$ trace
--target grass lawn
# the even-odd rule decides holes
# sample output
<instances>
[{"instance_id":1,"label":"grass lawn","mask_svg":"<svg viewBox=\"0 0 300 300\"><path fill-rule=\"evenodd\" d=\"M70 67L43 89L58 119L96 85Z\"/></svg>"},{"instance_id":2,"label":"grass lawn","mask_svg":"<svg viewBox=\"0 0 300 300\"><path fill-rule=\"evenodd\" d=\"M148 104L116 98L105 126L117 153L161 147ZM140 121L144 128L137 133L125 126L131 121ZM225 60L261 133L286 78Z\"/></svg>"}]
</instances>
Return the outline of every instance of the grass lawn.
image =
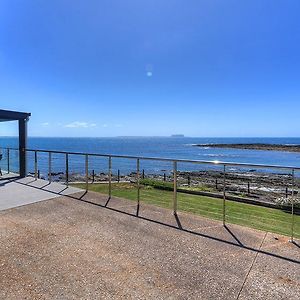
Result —
<instances>
[{"instance_id":1,"label":"grass lawn","mask_svg":"<svg viewBox=\"0 0 300 300\"><path fill-rule=\"evenodd\" d=\"M232 223L289 236L291 233L291 214L277 209L269 208L226 200L226 222ZM223 200L215 198L203 196L177 193L178 210L192 213L213 219L222 220L222 215ZM173 192L154 188L151 186L141 186L140 193L141 202L172 209ZM126 183L112 183L112 195L114 196L136 201L137 197L137 189L134 184ZM108 184L89 184L89 190L105 194L108 194ZM295 215L294 236L300 238L300 216ZM76 184L77 187L85 188L85 184Z\"/></svg>"}]
</instances>

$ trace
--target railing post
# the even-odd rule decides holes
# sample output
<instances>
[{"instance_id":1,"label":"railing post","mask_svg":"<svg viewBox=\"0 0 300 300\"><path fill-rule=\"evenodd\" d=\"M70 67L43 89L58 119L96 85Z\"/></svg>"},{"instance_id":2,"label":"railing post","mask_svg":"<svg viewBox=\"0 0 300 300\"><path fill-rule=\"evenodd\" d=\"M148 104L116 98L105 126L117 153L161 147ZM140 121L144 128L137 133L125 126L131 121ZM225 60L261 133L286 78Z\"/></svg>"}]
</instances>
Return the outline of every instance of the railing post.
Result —
<instances>
[{"instance_id":1,"label":"railing post","mask_svg":"<svg viewBox=\"0 0 300 300\"><path fill-rule=\"evenodd\" d=\"M35 180L37 180L37 175L38 177L37 170L37 151L35 151L34 154L34 168Z\"/></svg>"},{"instance_id":2,"label":"railing post","mask_svg":"<svg viewBox=\"0 0 300 300\"><path fill-rule=\"evenodd\" d=\"M223 174L223 226L225 226L226 218L226 165L224 165Z\"/></svg>"},{"instance_id":3,"label":"railing post","mask_svg":"<svg viewBox=\"0 0 300 300\"><path fill-rule=\"evenodd\" d=\"M85 157L85 179L86 183L85 181L86 187L86 191L88 191L88 174L89 176L88 169L89 171L88 164L88 154L86 154Z\"/></svg>"},{"instance_id":4,"label":"railing post","mask_svg":"<svg viewBox=\"0 0 300 300\"><path fill-rule=\"evenodd\" d=\"M291 222L292 220L291 229L291 241L293 244L294 240L294 199L295 191L294 193L295 185L295 171L293 168L292 173L292 199L291 208L292 218Z\"/></svg>"},{"instance_id":5,"label":"railing post","mask_svg":"<svg viewBox=\"0 0 300 300\"><path fill-rule=\"evenodd\" d=\"M69 183L69 164L68 153L66 153L65 158L65 165L66 171L65 169L66 175L66 184L68 187Z\"/></svg>"},{"instance_id":6,"label":"railing post","mask_svg":"<svg viewBox=\"0 0 300 300\"><path fill-rule=\"evenodd\" d=\"M248 190L248 195L250 195L250 181L248 181L247 192Z\"/></svg>"},{"instance_id":7,"label":"railing post","mask_svg":"<svg viewBox=\"0 0 300 300\"><path fill-rule=\"evenodd\" d=\"M109 199L111 199L111 187L112 171L112 159L110 155L109 158Z\"/></svg>"},{"instance_id":8,"label":"railing post","mask_svg":"<svg viewBox=\"0 0 300 300\"><path fill-rule=\"evenodd\" d=\"M175 160L173 163L173 187L174 185L173 194L173 211L174 215L177 215L177 163Z\"/></svg>"},{"instance_id":9,"label":"railing post","mask_svg":"<svg viewBox=\"0 0 300 300\"><path fill-rule=\"evenodd\" d=\"M51 152L49 152L48 155L48 180L51 184L52 180L52 173L51 158Z\"/></svg>"},{"instance_id":10,"label":"railing post","mask_svg":"<svg viewBox=\"0 0 300 300\"><path fill-rule=\"evenodd\" d=\"M2 170L0 166L0 176L4 175L2 174ZM1 152L2 148L0 146L0 154L1 156L2 150ZM1 158L2 157L0 157L0 158Z\"/></svg>"},{"instance_id":11,"label":"railing post","mask_svg":"<svg viewBox=\"0 0 300 300\"><path fill-rule=\"evenodd\" d=\"M10 150L11 149L7 148L7 169L8 175L10 172Z\"/></svg>"},{"instance_id":12,"label":"railing post","mask_svg":"<svg viewBox=\"0 0 300 300\"><path fill-rule=\"evenodd\" d=\"M137 180L137 203L139 209L140 203L140 161L141 160L137 159L137 168L136 172Z\"/></svg>"}]
</instances>

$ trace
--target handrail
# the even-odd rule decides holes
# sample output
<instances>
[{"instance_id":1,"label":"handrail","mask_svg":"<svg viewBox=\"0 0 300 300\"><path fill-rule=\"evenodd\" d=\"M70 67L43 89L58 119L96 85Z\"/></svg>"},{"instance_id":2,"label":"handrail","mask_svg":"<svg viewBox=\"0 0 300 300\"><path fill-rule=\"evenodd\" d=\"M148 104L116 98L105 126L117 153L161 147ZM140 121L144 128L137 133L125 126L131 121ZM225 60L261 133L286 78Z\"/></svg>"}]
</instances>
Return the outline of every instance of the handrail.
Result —
<instances>
[{"instance_id":1,"label":"handrail","mask_svg":"<svg viewBox=\"0 0 300 300\"><path fill-rule=\"evenodd\" d=\"M246 167L266 169L271 169L290 170L292 178L292 195L291 212L292 216L291 225L291 242L294 238L294 207L295 185L295 171L300 171L300 167L291 166L271 165L257 164L216 161L193 160L172 158L154 157L149 157L126 155L103 154L97 153L93 153L73 152L53 150L35 149L22 149L22 151L34 153L34 175L35 179L39 178L38 161L37 152L48 153L48 179L51 184L51 154L61 154L65 155L65 166L66 184L68 187L69 181L69 155L81 155L85 157L85 177L86 191L88 191L89 179L89 156L102 157L108 158L108 162L109 200L112 195L112 158L119 158L136 160L136 171L137 193L137 199L138 207L139 209L140 197L140 160L148 160L168 162L173 162L173 214L177 216L177 181L178 163L186 163L211 165L218 165L223 167L222 178L223 176L223 202L222 206L223 218L223 224L225 227L226 221L226 198L227 200L226 191L226 171L227 173L226 167L233 166L245 168ZM21 150L17 148L7 148L7 152L8 172L9 174L9 150Z\"/></svg>"},{"instance_id":2,"label":"handrail","mask_svg":"<svg viewBox=\"0 0 300 300\"><path fill-rule=\"evenodd\" d=\"M74 152L54 150L36 149L25 149L25 151L34 152L54 153L57 154L81 155L85 156L85 155L101 157L106 157L130 159L151 160L170 162L184 163L205 164L209 164L227 166L238 166L243 167L262 168L275 169L300 171L300 167L293 166L271 165L259 164L245 163L241 163L221 161L216 161L218 160L213 161L195 160L182 159L170 158L150 157L138 156L126 155L104 154L96 153ZM16 150L20 150L17 148L5 148L7 149Z\"/></svg>"}]
</instances>

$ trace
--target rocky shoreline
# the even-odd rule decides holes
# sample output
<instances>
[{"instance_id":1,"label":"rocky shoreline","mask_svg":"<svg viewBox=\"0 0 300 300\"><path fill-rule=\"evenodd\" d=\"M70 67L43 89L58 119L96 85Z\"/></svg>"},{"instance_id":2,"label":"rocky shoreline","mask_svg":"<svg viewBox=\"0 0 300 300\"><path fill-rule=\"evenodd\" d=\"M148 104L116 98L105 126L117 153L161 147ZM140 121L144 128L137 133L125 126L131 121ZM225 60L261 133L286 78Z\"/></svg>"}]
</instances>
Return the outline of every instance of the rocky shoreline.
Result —
<instances>
[{"instance_id":1,"label":"rocky shoreline","mask_svg":"<svg viewBox=\"0 0 300 300\"><path fill-rule=\"evenodd\" d=\"M198 144L194 146L205 148L203 147L230 149L234 149L253 150L276 151L291 152L300 152L300 145L293 145L273 144L254 143L251 143L247 144Z\"/></svg>"},{"instance_id":2,"label":"rocky shoreline","mask_svg":"<svg viewBox=\"0 0 300 300\"><path fill-rule=\"evenodd\" d=\"M291 197L293 188L293 183L291 174L283 174L259 172L255 170L246 172L238 171L226 172L225 176L226 184L226 194L233 196L254 199L258 201L273 203L277 203L278 199L283 198L287 199ZM208 170L200 171L179 171L177 175L177 180L178 188L194 191L223 194L224 182L224 174L222 171ZM140 179L148 179L160 182L173 183L173 173L169 173L153 174L141 172ZM127 182L136 183L136 172L131 172L133 173L118 175L115 173L112 174L112 182ZM110 176L106 173L89 174L89 183L107 183ZM67 180L71 183L85 182L86 179L84 174L70 173ZM62 172L52 174L52 181L66 182L66 175ZM294 192L297 197L300 190L300 179L296 177L294 184ZM44 179L48 178L45 176L40 176Z\"/></svg>"}]
</instances>

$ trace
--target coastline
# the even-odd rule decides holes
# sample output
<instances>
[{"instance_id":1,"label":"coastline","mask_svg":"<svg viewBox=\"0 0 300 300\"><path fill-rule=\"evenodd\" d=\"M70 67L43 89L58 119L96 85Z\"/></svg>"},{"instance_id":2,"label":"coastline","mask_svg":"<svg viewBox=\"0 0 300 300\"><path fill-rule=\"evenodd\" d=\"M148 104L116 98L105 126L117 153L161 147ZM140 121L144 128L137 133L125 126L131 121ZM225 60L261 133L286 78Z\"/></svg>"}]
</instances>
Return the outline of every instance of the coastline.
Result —
<instances>
[{"instance_id":1,"label":"coastline","mask_svg":"<svg viewBox=\"0 0 300 300\"><path fill-rule=\"evenodd\" d=\"M280 198L287 198L292 196L292 179L291 174L285 173L271 173L259 172L255 170L245 172L241 171L229 172L226 175L226 188L227 198L233 200L239 198L242 203L251 200L256 203L278 205L276 201ZM224 172L216 170L200 170L198 171L179 171L177 179L177 187L180 192L199 194L219 198L223 198L223 180ZM172 173L157 174L149 173L141 172L141 181L147 186L147 181L159 183L153 186L161 189L161 185L168 190L173 190L173 177ZM121 174L114 172L111 177L112 183L136 183L136 172ZM88 175L88 180L90 184L95 184L108 183L109 179L109 174L96 172ZM68 175L68 181L70 184L85 183L86 179L85 174L73 172ZM51 173L52 177L52 181L66 183L66 175L63 171L56 173ZM298 195L300 184L300 178L295 178L294 186L296 195ZM41 179L47 180L47 174L40 174ZM34 177L34 172L29 174Z\"/></svg>"},{"instance_id":2,"label":"coastline","mask_svg":"<svg viewBox=\"0 0 300 300\"><path fill-rule=\"evenodd\" d=\"M300 138L209 138L190 138L186 137L181 139L169 138L138 138L134 139L102 138L95 138L81 140L80 138L29 138L28 143L28 148L33 149L39 149L87 153L91 153L156 157L193 160L216 160L225 162L246 163L258 165L268 163L267 165L300 166L300 157L299 152L277 151L247 150L212 148L208 146L215 144L261 144L300 145ZM171 171L172 167L169 163L156 162L152 161L142 161L142 166L147 172L158 173L163 169ZM119 168L121 173L126 174L136 169L136 163L132 160L127 160L113 160L112 168L116 170ZM0 162L2 169L5 169L7 165L7 158L6 147L10 146L16 148L18 142L17 138L5 138L0 140L2 147L3 158ZM106 172L108 167L108 163L105 158L90 159L89 168L99 172ZM69 167L71 171L80 173L84 168L84 163L82 157L78 155L71 158ZM38 158L38 167L41 173L46 174L48 167L48 157L47 153L41 153ZM64 170L65 163L65 159L64 155L56 155L53 164L53 172L59 172ZM10 166L11 170L17 170L18 156L18 151L10 151ZM199 170L198 165L185 164L181 167L187 171L195 171ZM34 171L34 159L30 154L28 158L28 171ZM206 145L200 148L194 145ZM300 177L300 172L296 175Z\"/></svg>"},{"instance_id":3,"label":"coastline","mask_svg":"<svg viewBox=\"0 0 300 300\"><path fill-rule=\"evenodd\" d=\"M231 149L252 150L257 150L272 151L291 152L295 152L300 153L300 145L293 145L275 144L255 143L243 144L245 143L241 144L229 143L231 144L197 144L194 146L199 147L221 148L224 149Z\"/></svg>"}]
</instances>

